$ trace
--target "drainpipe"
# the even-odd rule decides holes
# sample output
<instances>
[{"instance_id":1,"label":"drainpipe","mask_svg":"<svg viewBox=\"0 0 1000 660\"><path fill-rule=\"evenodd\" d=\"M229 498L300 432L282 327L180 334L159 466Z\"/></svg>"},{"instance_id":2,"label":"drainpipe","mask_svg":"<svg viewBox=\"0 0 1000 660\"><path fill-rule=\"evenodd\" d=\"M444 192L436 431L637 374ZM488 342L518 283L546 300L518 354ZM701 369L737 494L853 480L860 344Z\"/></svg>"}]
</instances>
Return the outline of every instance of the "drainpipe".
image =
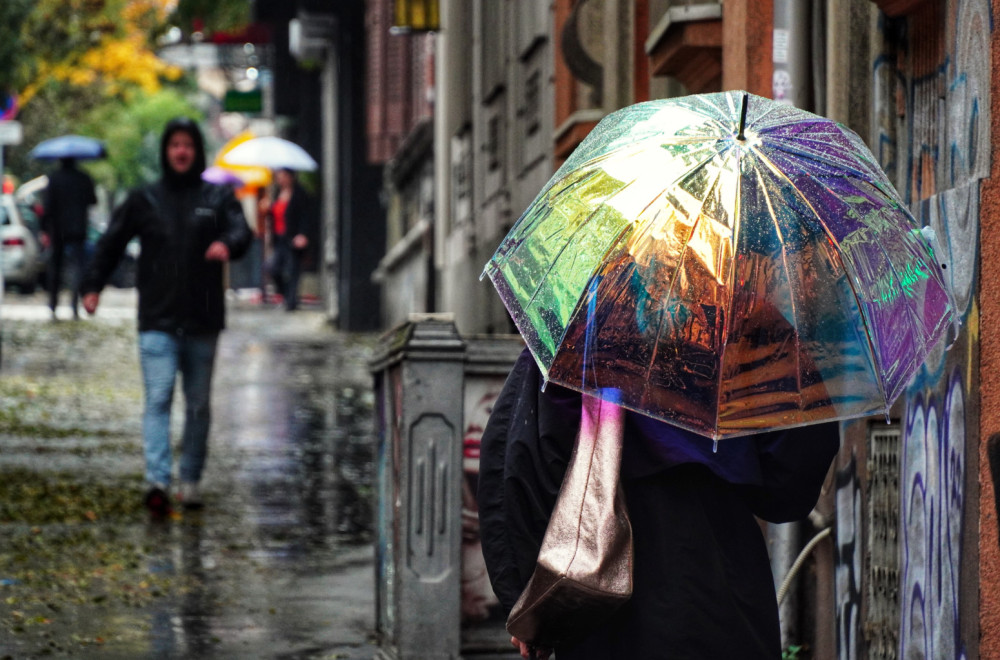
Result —
<instances>
[{"instance_id":1,"label":"drainpipe","mask_svg":"<svg viewBox=\"0 0 1000 660\"><path fill-rule=\"evenodd\" d=\"M802 0L773 0L774 13L772 99L805 110L813 110L812 68L813 64L810 47L812 28L810 17L810 2ZM801 523L768 524L771 564L776 586L784 585L784 597L779 606L782 648L799 641L800 617L797 589L797 580L793 579L785 584L785 579L790 573L800 549L801 539Z\"/></svg>"},{"instance_id":2,"label":"drainpipe","mask_svg":"<svg viewBox=\"0 0 1000 660\"><path fill-rule=\"evenodd\" d=\"M810 20L810 3L802 0L773 0L774 12L772 99L805 110L813 110L811 77L812 61L810 50L811 25Z\"/></svg>"},{"instance_id":3,"label":"drainpipe","mask_svg":"<svg viewBox=\"0 0 1000 660\"><path fill-rule=\"evenodd\" d=\"M784 584L798 553L800 541L799 522L778 524L768 523L767 534L772 573L776 591ZM785 585L784 599L779 604L779 612L782 650L790 644L798 642L799 622L797 587L797 579Z\"/></svg>"},{"instance_id":4,"label":"drainpipe","mask_svg":"<svg viewBox=\"0 0 1000 660\"><path fill-rule=\"evenodd\" d=\"M341 288L338 233L340 228L339 201L340 174L339 169L339 135L340 127L338 105L340 99L339 82L339 60L336 44L330 43L326 50L321 77L321 98L320 111L322 115L322 164L324 175L322 190L323 238L321 271L323 284L327 319L331 324L339 324L339 294Z\"/></svg>"}]
</instances>

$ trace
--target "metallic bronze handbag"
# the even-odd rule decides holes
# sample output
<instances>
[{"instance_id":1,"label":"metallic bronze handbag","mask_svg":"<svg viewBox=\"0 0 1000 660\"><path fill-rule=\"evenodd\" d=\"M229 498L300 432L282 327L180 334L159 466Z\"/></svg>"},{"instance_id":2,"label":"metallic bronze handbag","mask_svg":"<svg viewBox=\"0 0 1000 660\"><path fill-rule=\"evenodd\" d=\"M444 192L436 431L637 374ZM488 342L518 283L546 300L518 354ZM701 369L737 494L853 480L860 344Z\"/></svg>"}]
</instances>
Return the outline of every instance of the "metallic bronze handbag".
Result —
<instances>
[{"instance_id":1,"label":"metallic bronze handbag","mask_svg":"<svg viewBox=\"0 0 1000 660\"><path fill-rule=\"evenodd\" d=\"M624 410L616 405L584 394L580 430L554 509L545 533L533 575L509 615L506 627L511 634L532 646L551 648L583 638L631 597L633 556L632 531L619 478L624 425Z\"/></svg>"}]
</instances>

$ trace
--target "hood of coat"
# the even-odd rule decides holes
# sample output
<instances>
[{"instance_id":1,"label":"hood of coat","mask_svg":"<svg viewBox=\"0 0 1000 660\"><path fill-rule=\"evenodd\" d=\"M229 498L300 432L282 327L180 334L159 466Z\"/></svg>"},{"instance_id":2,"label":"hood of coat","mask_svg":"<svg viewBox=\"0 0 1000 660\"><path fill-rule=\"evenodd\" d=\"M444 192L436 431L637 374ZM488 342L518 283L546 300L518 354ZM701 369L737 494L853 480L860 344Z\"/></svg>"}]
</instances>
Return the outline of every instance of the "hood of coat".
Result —
<instances>
[{"instance_id":1,"label":"hood of coat","mask_svg":"<svg viewBox=\"0 0 1000 660\"><path fill-rule=\"evenodd\" d=\"M160 151L160 161L163 178L168 184L177 185L193 185L199 183L206 166L206 161L203 134L195 121L186 117L177 117L167 123L161 136ZM195 158L192 165L186 172L180 173L176 171L170 166L167 156L167 146L172 136L181 131L187 133L192 139L195 149Z\"/></svg>"}]
</instances>

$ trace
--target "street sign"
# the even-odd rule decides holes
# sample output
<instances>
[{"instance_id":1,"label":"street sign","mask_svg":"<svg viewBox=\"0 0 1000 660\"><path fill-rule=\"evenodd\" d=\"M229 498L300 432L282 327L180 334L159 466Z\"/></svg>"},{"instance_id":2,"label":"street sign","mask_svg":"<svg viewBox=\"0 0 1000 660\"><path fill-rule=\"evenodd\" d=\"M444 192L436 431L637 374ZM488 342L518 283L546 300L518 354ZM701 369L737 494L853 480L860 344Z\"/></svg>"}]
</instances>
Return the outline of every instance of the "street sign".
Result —
<instances>
[{"instance_id":1,"label":"street sign","mask_svg":"<svg viewBox=\"0 0 1000 660\"><path fill-rule=\"evenodd\" d=\"M22 123L13 120L0 121L0 145L16 145L22 142L23 136Z\"/></svg>"},{"instance_id":2,"label":"street sign","mask_svg":"<svg viewBox=\"0 0 1000 660\"><path fill-rule=\"evenodd\" d=\"M223 104L223 111L230 112L260 113L263 107L262 92L259 88L249 91L227 90L224 97Z\"/></svg>"}]
</instances>

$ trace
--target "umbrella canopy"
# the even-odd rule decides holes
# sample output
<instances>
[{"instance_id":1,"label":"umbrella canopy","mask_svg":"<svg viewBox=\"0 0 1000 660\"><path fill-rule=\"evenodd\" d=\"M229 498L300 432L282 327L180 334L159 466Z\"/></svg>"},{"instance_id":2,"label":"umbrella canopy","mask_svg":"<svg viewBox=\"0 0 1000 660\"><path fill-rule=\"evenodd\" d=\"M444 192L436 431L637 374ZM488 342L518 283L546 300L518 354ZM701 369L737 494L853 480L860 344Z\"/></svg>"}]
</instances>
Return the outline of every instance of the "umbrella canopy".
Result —
<instances>
[{"instance_id":1,"label":"umbrella canopy","mask_svg":"<svg viewBox=\"0 0 1000 660\"><path fill-rule=\"evenodd\" d=\"M244 179L234 172L216 165L212 165L204 170L201 177L204 181L216 184L223 185L231 185L239 187L244 185Z\"/></svg>"},{"instance_id":2,"label":"umbrella canopy","mask_svg":"<svg viewBox=\"0 0 1000 660\"><path fill-rule=\"evenodd\" d=\"M230 139L227 143L222 146L216 156L213 166L229 171L239 177L245 186L252 188L259 188L269 185L272 180L271 172L267 167L236 165L226 162L226 157L233 149L255 137L251 132L245 131Z\"/></svg>"},{"instance_id":3,"label":"umbrella canopy","mask_svg":"<svg viewBox=\"0 0 1000 660\"><path fill-rule=\"evenodd\" d=\"M860 137L830 120L739 91L647 102L626 108L605 118L560 168L504 239L483 273L492 280L547 380L599 396L609 391L625 406L715 439L766 430L886 412L949 326L953 308L934 251Z\"/></svg>"},{"instance_id":4,"label":"umbrella canopy","mask_svg":"<svg viewBox=\"0 0 1000 660\"><path fill-rule=\"evenodd\" d=\"M306 151L296 144L281 138L269 136L250 139L236 146L224 156L224 163L233 165L256 166L266 167L273 170L282 169L312 171L317 169L317 163Z\"/></svg>"},{"instance_id":5,"label":"umbrella canopy","mask_svg":"<svg viewBox=\"0 0 1000 660\"><path fill-rule=\"evenodd\" d=\"M33 158L43 160L56 160L65 158L82 159L98 159L106 157L106 150L102 141L89 137L77 135L65 135L45 140L35 146L28 154Z\"/></svg>"}]
</instances>

